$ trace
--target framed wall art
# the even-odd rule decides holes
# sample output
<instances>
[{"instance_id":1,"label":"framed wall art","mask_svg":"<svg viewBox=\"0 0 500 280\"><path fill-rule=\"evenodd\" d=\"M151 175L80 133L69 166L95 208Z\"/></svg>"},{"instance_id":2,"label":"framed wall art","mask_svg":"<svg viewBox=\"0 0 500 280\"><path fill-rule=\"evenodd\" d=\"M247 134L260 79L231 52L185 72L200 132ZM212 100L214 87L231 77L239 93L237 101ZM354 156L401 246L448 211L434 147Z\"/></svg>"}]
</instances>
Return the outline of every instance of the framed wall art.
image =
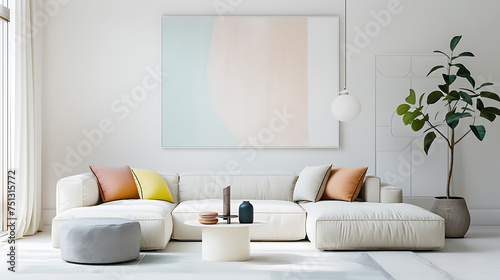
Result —
<instances>
[{"instance_id":1,"label":"framed wall art","mask_svg":"<svg viewBox=\"0 0 500 280\"><path fill-rule=\"evenodd\" d=\"M164 75L162 82L162 147L265 147L334 148L339 146L339 124L331 113L330 106L339 89L339 19L333 16L308 16L280 17L258 16L232 17L162 17L162 70Z\"/></svg>"}]
</instances>

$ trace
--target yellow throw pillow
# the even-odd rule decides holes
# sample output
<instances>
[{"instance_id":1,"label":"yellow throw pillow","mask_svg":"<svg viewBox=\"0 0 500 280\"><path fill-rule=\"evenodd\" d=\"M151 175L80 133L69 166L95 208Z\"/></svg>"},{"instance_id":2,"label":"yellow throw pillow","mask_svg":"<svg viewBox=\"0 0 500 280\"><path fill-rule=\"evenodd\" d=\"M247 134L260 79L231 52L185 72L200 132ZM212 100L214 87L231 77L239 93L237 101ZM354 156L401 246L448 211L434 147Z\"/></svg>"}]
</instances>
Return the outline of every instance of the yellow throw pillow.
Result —
<instances>
[{"instance_id":1,"label":"yellow throw pillow","mask_svg":"<svg viewBox=\"0 0 500 280\"><path fill-rule=\"evenodd\" d=\"M132 173L141 199L148 199L165 200L174 203L171 193L167 184L163 177L159 173L155 171L139 169L132 168Z\"/></svg>"}]
</instances>

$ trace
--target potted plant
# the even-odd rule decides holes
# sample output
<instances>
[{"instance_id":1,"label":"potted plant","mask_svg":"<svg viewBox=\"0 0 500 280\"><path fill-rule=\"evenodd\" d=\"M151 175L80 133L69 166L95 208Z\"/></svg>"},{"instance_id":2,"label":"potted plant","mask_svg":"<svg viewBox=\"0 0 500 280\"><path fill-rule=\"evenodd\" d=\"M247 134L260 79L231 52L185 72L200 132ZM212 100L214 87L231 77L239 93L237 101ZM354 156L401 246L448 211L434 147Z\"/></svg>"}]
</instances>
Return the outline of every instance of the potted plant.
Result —
<instances>
[{"instance_id":1,"label":"potted plant","mask_svg":"<svg viewBox=\"0 0 500 280\"><path fill-rule=\"evenodd\" d=\"M447 65L437 65L430 70L427 76L436 71L442 71L443 84L438 85L436 90L427 94L423 93L418 98L414 90L410 88L410 93L405 102L397 107L397 114L401 116L404 124L410 125L413 131L422 131L425 135L423 142L424 151L427 155L430 148L436 138L441 138L446 142L450 157L445 197L435 197L431 211L445 218L446 237L463 237L469 228L470 222L470 215L464 198L450 196L450 185L453 172L454 154L456 147L464 138L472 133L480 142L484 139L486 132L485 126L475 122L481 117L492 123L500 113L500 109L491 105L491 103L500 102L500 97L495 93L484 89L494 84L489 81L478 86L466 66L460 62L463 58L475 56L470 52L462 52L456 56L454 52L462 36L456 36L450 41L450 54L437 50L433 52L446 56ZM456 131L459 125L468 125L465 130ZM429 108L435 109L438 114L429 115ZM447 127L448 133L444 132Z\"/></svg>"}]
</instances>

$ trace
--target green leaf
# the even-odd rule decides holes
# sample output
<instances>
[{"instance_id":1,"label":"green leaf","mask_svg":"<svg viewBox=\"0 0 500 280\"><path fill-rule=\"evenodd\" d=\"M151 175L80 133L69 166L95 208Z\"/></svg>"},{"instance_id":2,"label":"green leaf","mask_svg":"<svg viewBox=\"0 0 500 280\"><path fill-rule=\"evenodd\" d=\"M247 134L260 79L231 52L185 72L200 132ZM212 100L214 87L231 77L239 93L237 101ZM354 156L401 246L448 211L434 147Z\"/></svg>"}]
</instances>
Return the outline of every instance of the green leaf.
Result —
<instances>
[{"instance_id":1,"label":"green leaf","mask_svg":"<svg viewBox=\"0 0 500 280\"><path fill-rule=\"evenodd\" d=\"M430 93L427 98L427 104L433 104L440 100L444 95L441 91L434 91Z\"/></svg>"},{"instance_id":2,"label":"green leaf","mask_svg":"<svg viewBox=\"0 0 500 280\"><path fill-rule=\"evenodd\" d=\"M455 75L450 75L442 74L444 80L447 85L451 85L456 79L457 76Z\"/></svg>"},{"instance_id":3,"label":"green leaf","mask_svg":"<svg viewBox=\"0 0 500 280\"><path fill-rule=\"evenodd\" d=\"M472 117L473 116L469 113L456 113L450 112L450 113L446 115L446 119L447 123L453 122L462 118L468 117Z\"/></svg>"},{"instance_id":4,"label":"green leaf","mask_svg":"<svg viewBox=\"0 0 500 280\"><path fill-rule=\"evenodd\" d=\"M417 110L412 112L410 111L406 112L403 117L403 121L405 125L412 124L416 117L423 114L418 110Z\"/></svg>"},{"instance_id":5,"label":"green leaf","mask_svg":"<svg viewBox=\"0 0 500 280\"><path fill-rule=\"evenodd\" d=\"M461 39L463 37L460 35L461 36L457 36L453 37L451 41L450 42L450 47L451 51L455 51L454 50Z\"/></svg>"},{"instance_id":6,"label":"green leaf","mask_svg":"<svg viewBox=\"0 0 500 280\"><path fill-rule=\"evenodd\" d=\"M457 76L466 78L467 77L471 75L470 71L464 66L462 68L461 66L457 72Z\"/></svg>"},{"instance_id":7,"label":"green leaf","mask_svg":"<svg viewBox=\"0 0 500 280\"><path fill-rule=\"evenodd\" d=\"M421 130L425 123L426 122L422 119L415 119L412 123L411 127L413 131L417 131Z\"/></svg>"},{"instance_id":8,"label":"green leaf","mask_svg":"<svg viewBox=\"0 0 500 280\"><path fill-rule=\"evenodd\" d=\"M475 89L478 90L486 86L490 86L494 85L494 84L490 82L485 82L487 83L483 83L482 85Z\"/></svg>"},{"instance_id":9,"label":"green leaf","mask_svg":"<svg viewBox=\"0 0 500 280\"><path fill-rule=\"evenodd\" d=\"M459 89L467 91L473 94L477 94L472 90L467 88L459 88Z\"/></svg>"},{"instance_id":10,"label":"green leaf","mask_svg":"<svg viewBox=\"0 0 500 280\"><path fill-rule=\"evenodd\" d=\"M471 76L467 76L466 78L472 86L473 87L475 87L475 81Z\"/></svg>"},{"instance_id":11,"label":"green leaf","mask_svg":"<svg viewBox=\"0 0 500 280\"><path fill-rule=\"evenodd\" d=\"M464 56L470 57L474 57L474 54L470 52L463 52L458 55L453 57L452 56L452 60L453 60L460 57L466 57Z\"/></svg>"},{"instance_id":12,"label":"green leaf","mask_svg":"<svg viewBox=\"0 0 500 280\"><path fill-rule=\"evenodd\" d=\"M457 91L453 91L451 92L447 95L446 96L444 99L445 100L455 101L460 99L460 96L458 92Z\"/></svg>"},{"instance_id":13,"label":"green leaf","mask_svg":"<svg viewBox=\"0 0 500 280\"><path fill-rule=\"evenodd\" d=\"M481 110L480 116L490 121L491 122L492 122L496 119L496 115L493 113L483 109L484 110Z\"/></svg>"},{"instance_id":14,"label":"green leaf","mask_svg":"<svg viewBox=\"0 0 500 280\"><path fill-rule=\"evenodd\" d=\"M484 139L486 131L484 126L482 125L470 125L470 127L475 136L481 141Z\"/></svg>"},{"instance_id":15,"label":"green leaf","mask_svg":"<svg viewBox=\"0 0 500 280\"><path fill-rule=\"evenodd\" d=\"M484 108L484 104L481 99L478 98L476 105L476 108L480 111L482 111Z\"/></svg>"},{"instance_id":16,"label":"green leaf","mask_svg":"<svg viewBox=\"0 0 500 280\"><path fill-rule=\"evenodd\" d=\"M496 115L500 115L500 109L499 109L495 107L486 107L481 111L486 111L490 113L492 113Z\"/></svg>"},{"instance_id":17,"label":"green leaf","mask_svg":"<svg viewBox=\"0 0 500 280\"><path fill-rule=\"evenodd\" d=\"M494 99L492 100L499 101L500 103L500 98L496 93L485 91L484 91L480 93L480 96L485 98Z\"/></svg>"},{"instance_id":18,"label":"green leaf","mask_svg":"<svg viewBox=\"0 0 500 280\"><path fill-rule=\"evenodd\" d=\"M464 101L470 105L473 105L471 96L467 93L462 91L460 91L458 92L460 96Z\"/></svg>"},{"instance_id":19,"label":"green leaf","mask_svg":"<svg viewBox=\"0 0 500 280\"><path fill-rule=\"evenodd\" d=\"M406 113L410 108L410 105L406 104L402 104L397 107L397 113L398 115L402 115Z\"/></svg>"},{"instance_id":20,"label":"green leaf","mask_svg":"<svg viewBox=\"0 0 500 280\"><path fill-rule=\"evenodd\" d=\"M447 94L449 93L449 85L447 84L443 84L445 85L438 85L438 88L443 92Z\"/></svg>"},{"instance_id":21,"label":"green leaf","mask_svg":"<svg viewBox=\"0 0 500 280\"><path fill-rule=\"evenodd\" d=\"M462 107L461 109L465 111L469 111L474 112L474 110L470 108L466 107Z\"/></svg>"},{"instance_id":22,"label":"green leaf","mask_svg":"<svg viewBox=\"0 0 500 280\"><path fill-rule=\"evenodd\" d=\"M415 105L416 101L416 95L414 90L412 89L410 89L410 94L405 100L406 102L410 104Z\"/></svg>"},{"instance_id":23,"label":"green leaf","mask_svg":"<svg viewBox=\"0 0 500 280\"><path fill-rule=\"evenodd\" d=\"M433 72L439 69L444 68L444 66L440 65L436 66L435 66L428 72L427 76L428 76Z\"/></svg>"},{"instance_id":24,"label":"green leaf","mask_svg":"<svg viewBox=\"0 0 500 280\"><path fill-rule=\"evenodd\" d=\"M422 106L423 96L424 98L425 93L424 93L420 96L419 101L419 106Z\"/></svg>"},{"instance_id":25,"label":"green leaf","mask_svg":"<svg viewBox=\"0 0 500 280\"><path fill-rule=\"evenodd\" d=\"M455 129L458 124L459 124L459 120L462 118L468 117L472 117L473 116L469 113L457 113L449 112L446 116L446 122L450 128Z\"/></svg>"},{"instance_id":26,"label":"green leaf","mask_svg":"<svg viewBox=\"0 0 500 280\"><path fill-rule=\"evenodd\" d=\"M436 134L433 132L429 132L424 138L424 150L427 155L428 155L428 153L429 149L433 142L436 138Z\"/></svg>"},{"instance_id":27,"label":"green leaf","mask_svg":"<svg viewBox=\"0 0 500 280\"><path fill-rule=\"evenodd\" d=\"M445 53L441 51L437 50L435 50L434 53L439 53L444 55L449 59L451 59L450 56L449 56Z\"/></svg>"}]
</instances>

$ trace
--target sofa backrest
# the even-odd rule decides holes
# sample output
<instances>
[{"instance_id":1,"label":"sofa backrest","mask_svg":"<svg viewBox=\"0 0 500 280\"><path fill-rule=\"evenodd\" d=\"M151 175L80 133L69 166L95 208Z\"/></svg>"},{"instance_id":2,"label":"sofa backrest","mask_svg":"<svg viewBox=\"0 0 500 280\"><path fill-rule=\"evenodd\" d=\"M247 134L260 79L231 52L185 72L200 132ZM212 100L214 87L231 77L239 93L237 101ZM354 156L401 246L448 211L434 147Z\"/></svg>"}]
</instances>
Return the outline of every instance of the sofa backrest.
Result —
<instances>
[{"instance_id":1,"label":"sofa backrest","mask_svg":"<svg viewBox=\"0 0 500 280\"><path fill-rule=\"evenodd\" d=\"M258 172L230 175L226 172L187 172L180 175L179 186L179 202L190 200L211 199L222 199L222 189L231 184L231 199L274 200L278 200L293 201L293 192L298 176L292 173L286 172Z\"/></svg>"},{"instance_id":2,"label":"sofa backrest","mask_svg":"<svg viewBox=\"0 0 500 280\"><path fill-rule=\"evenodd\" d=\"M179 203L179 189L178 185L179 179L179 175L176 173L161 172L157 172L163 177L167 184L172 196L174 203Z\"/></svg>"}]
</instances>

